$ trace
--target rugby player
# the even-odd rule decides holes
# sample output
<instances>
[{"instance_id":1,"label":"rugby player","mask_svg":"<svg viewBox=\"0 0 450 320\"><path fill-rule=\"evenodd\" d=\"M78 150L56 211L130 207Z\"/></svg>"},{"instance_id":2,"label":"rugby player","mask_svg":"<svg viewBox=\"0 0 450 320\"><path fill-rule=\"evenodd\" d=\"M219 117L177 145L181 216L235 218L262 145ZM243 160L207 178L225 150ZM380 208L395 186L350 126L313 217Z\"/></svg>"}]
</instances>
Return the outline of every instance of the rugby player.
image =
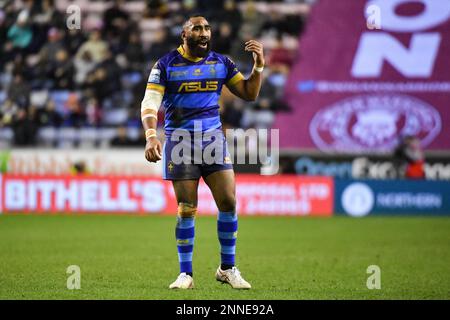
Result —
<instances>
[{"instance_id":1,"label":"rugby player","mask_svg":"<svg viewBox=\"0 0 450 320\"><path fill-rule=\"evenodd\" d=\"M236 289L250 289L251 285L244 279L235 265L236 244L238 221L235 197L235 176L220 120L218 103L223 85L238 97L247 101L254 101L258 95L261 87L263 67L265 63L262 44L254 40L247 41L242 49L253 55L254 65L250 75L246 80L232 60L221 54L211 51L211 27L204 16L192 16L184 23L181 35L182 43L177 49L170 52L158 60L150 72L144 98L141 104L141 117L146 136L145 158L150 162L163 161L163 178L172 182L178 205L177 223L175 232L180 270L179 277L168 287L172 289L188 289L194 287L192 261L195 232L195 218L197 211L197 195L199 180L201 176L211 191L219 211L217 222L218 237L221 248L221 263L217 269L215 276L216 280L230 285ZM195 151L184 155L181 163L177 157L180 143L204 151L215 142L214 162L205 161L203 156L199 159L195 157ZM163 148L156 133L158 109L162 103L164 108L166 141ZM181 130L191 135L213 133L214 138L203 139L200 143L195 142L179 133Z\"/></svg>"}]
</instances>

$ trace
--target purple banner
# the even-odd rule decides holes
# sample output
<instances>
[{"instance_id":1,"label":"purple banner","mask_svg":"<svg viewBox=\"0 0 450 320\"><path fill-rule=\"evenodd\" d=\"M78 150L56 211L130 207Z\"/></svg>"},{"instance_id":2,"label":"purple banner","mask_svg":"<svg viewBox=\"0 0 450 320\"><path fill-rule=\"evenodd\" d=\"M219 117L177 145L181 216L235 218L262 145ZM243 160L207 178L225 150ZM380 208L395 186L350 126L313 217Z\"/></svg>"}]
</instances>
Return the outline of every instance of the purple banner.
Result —
<instances>
[{"instance_id":1,"label":"purple banner","mask_svg":"<svg viewBox=\"0 0 450 320\"><path fill-rule=\"evenodd\" d=\"M287 81L286 98L293 111L288 113L279 113L274 127L280 128L280 147L291 148L318 149L327 152L353 153L358 152L391 152L401 135L414 135L420 138L423 147L428 150L450 150L450 39L450 1L432 0L371 0L319 0L313 8L308 22L307 29L301 38L297 60Z\"/></svg>"}]
</instances>

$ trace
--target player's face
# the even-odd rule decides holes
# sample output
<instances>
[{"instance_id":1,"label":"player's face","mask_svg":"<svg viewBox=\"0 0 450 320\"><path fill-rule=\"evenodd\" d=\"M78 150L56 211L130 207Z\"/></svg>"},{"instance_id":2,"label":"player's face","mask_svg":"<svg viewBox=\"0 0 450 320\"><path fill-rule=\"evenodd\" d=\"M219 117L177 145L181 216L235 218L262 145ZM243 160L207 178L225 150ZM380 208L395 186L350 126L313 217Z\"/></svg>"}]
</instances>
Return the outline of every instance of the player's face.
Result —
<instances>
[{"instance_id":1,"label":"player's face","mask_svg":"<svg viewBox=\"0 0 450 320\"><path fill-rule=\"evenodd\" d=\"M205 57L209 53L211 45L210 43L211 39L211 28L208 22L203 18L200 17L196 18L192 18L189 27L185 31L185 37L186 43L191 53L197 57Z\"/></svg>"}]
</instances>

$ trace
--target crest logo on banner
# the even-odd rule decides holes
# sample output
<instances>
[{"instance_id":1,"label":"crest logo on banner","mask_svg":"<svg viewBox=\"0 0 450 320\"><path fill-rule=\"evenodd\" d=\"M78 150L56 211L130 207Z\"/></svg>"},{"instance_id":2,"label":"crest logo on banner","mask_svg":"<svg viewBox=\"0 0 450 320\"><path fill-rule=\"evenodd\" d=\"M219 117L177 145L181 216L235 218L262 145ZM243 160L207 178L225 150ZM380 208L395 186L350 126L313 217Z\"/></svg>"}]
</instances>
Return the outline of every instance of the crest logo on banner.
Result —
<instances>
[{"instance_id":1,"label":"crest logo on banner","mask_svg":"<svg viewBox=\"0 0 450 320\"><path fill-rule=\"evenodd\" d=\"M361 151L369 149L381 152L385 151L390 152L397 145L399 137L403 135L414 135L420 138L422 146L428 145L439 133L441 129L441 119L437 110L432 106L418 99L406 95L392 94L380 94L378 95L366 95L351 97L324 108L315 115L310 124L310 134L318 148L324 151Z\"/></svg>"}]
</instances>

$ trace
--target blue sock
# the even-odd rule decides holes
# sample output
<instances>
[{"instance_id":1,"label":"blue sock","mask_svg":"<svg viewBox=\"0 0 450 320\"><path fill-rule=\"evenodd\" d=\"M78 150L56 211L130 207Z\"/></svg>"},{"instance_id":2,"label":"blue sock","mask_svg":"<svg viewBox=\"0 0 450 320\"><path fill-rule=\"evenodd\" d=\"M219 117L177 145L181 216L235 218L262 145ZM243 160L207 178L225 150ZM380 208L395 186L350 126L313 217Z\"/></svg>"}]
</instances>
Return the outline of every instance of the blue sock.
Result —
<instances>
[{"instance_id":1,"label":"blue sock","mask_svg":"<svg viewBox=\"0 0 450 320\"><path fill-rule=\"evenodd\" d=\"M238 224L238 220L236 212L223 212L219 211L217 224L218 236L221 247L221 263L222 269L227 268L232 268L235 264L235 255L236 243Z\"/></svg>"},{"instance_id":2,"label":"blue sock","mask_svg":"<svg viewBox=\"0 0 450 320\"><path fill-rule=\"evenodd\" d=\"M194 217L184 218L180 216L177 216L177 222L175 235L176 235L178 254L179 261L180 267L180 273L184 272L192 276L192 261L195 230L194 223L195 225Z\"/></svg>"}]
</instances>

